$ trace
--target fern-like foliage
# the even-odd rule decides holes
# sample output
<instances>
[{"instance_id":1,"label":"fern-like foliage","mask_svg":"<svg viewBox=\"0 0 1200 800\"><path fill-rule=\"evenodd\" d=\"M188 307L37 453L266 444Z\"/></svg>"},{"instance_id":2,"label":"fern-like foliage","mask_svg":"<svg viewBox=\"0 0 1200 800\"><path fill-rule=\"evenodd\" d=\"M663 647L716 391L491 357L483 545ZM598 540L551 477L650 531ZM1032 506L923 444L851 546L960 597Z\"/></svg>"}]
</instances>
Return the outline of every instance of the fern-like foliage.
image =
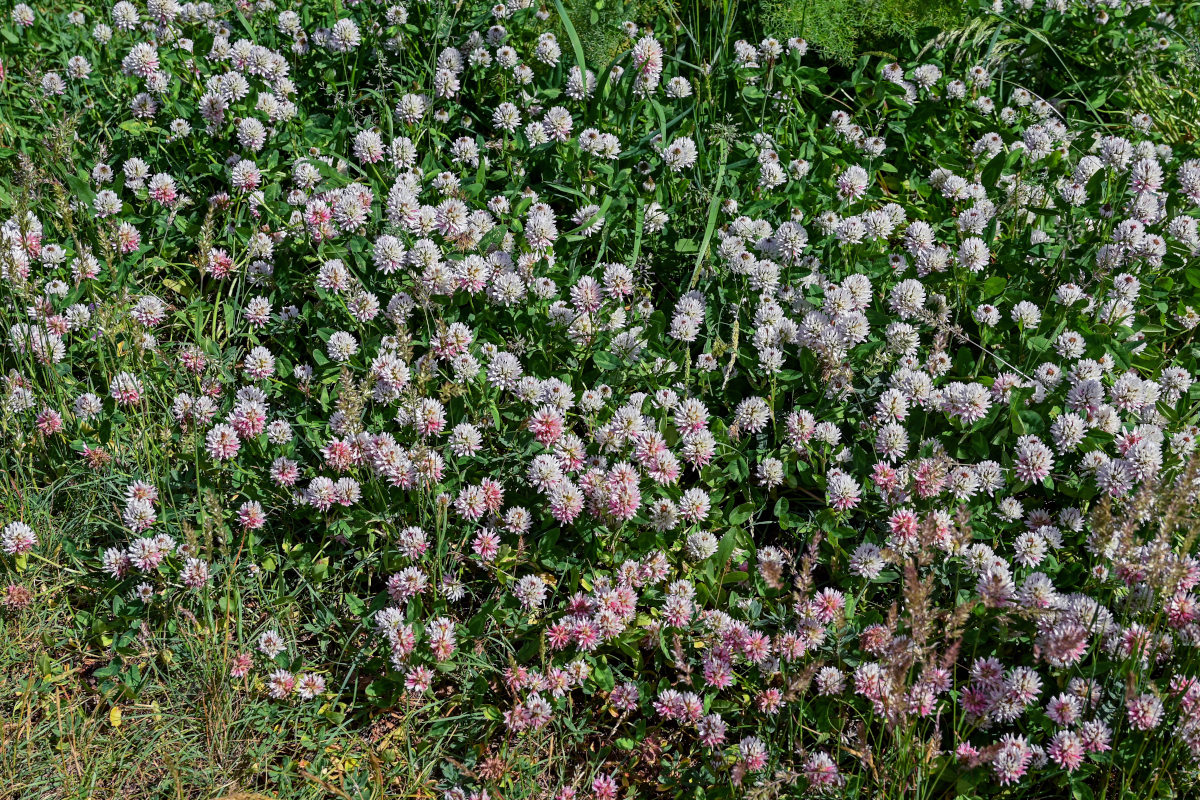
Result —
<instances>
[{"instance_id":1,"label":"fern-like foliage","mask_svg":"<svg viewBox=\"0 0 1200 800\"><path fill-rule=\"evenodd\" d=\"M887 52L901 40L911 38L925 28L946 29L962 23L963 4L955 0L768 0L762 7L763 27L778 38L797 36L804 38L832 60L848 64L865 51Z\"/></svg>"}]
</instances>

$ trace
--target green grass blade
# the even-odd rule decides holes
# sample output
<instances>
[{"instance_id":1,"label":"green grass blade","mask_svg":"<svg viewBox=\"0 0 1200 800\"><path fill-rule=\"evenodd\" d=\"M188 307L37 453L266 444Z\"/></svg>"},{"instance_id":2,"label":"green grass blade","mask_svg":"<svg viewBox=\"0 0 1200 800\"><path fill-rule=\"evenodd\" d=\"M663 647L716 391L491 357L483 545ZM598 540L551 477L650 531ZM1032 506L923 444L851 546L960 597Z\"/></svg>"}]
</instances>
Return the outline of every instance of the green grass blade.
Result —
<instances>
[{"instance_id":1,"label":"green grass blade","mask_svg":"<svg viewBox=\"0 0 1200 800\"><path fill-rule=\"evenodd\" d=\"M555 0L555 7L572 46L576 61L586 85L586 70L584 54L581 42L573 24L561 0Z\"/></svg>"}]
</instances>

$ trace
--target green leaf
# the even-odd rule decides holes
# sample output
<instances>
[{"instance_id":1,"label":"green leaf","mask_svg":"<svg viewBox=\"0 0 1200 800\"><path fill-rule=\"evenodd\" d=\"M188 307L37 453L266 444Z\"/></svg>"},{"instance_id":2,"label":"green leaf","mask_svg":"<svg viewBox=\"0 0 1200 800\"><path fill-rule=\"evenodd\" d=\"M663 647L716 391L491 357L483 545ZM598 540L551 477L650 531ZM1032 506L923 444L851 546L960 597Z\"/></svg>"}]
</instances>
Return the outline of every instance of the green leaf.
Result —
<instances>
[{"instance_id":1,"label":"green leaf","mask_svg":"<svg viewBox=\"0 0 1200 800\"><path fill-rule=\"evenodd\" d=\"M615 679L610 668L605 664L595 666L592 674L597 686L602 690L607 692L612 690L615 686Z\"/></svg>"},{"instance_id":2,"label":"green leaf","mask_svg":"<svg viewBox=\"0 0 1200 800\"><path fill-rule=\"evenodd\" d=\"M593 355L593 361L600 370L609 371L620 368L621 362L616 356L609 352L605 351L599 351Z\"/></svg>"},{"instance_id":3,"label":"green leaf","mask_svg":"<svg viewBox=\"0 0 1200 800\"><path fill-rule=\"evenodd\" d=\"M89 206L91 206L95 197L95 193L91 189L86 180L76 175L67 174L66 181L71 189L80 200Z\"/></svg>"},{"instance_id":4,"label":"green leaf","mask_svg":"<svg viewBox=\"0 0 1200 800\"><path fill-rule=\"evenodd\" d=\"M990 159L984 168L981 175L980 181L983 186L995 186L1001 175L1007 159L1008 154L1002 151Z\"/></svg>"},{"instance_id":5,"label":"green leaf","mask_svg":"<svg viewBox=\"0 0 1200 800\"><path fill-rule=\"evenodd\" d=\"M1094 800L1094 792L1084 783L1081 781L1072 783L1072 796L1074 800Z\"/></svg>"},{"instance_id":6,"label":"green leaf","mask_svg":"<svg viewBox=\"0 0 1200 800\"><path fill-rule=\"evenodd\" d=\"M742 504L729 513L729 524L732 526L740 525L748 520L753 514L757 507L755 503L751 502L747 502Z\"/></svg>"},{"instance_id":7,"label":"green leaf","mask_svg":"<svg viewBox=\"0 0 1200 800\"><path fill-rule=\"evenodd\" d=\"M730 557L736 544L736 532L731 530L724 535L720 541L716 555L715 562L719 567L723 567Z\"/></svg>"}]
</instances>

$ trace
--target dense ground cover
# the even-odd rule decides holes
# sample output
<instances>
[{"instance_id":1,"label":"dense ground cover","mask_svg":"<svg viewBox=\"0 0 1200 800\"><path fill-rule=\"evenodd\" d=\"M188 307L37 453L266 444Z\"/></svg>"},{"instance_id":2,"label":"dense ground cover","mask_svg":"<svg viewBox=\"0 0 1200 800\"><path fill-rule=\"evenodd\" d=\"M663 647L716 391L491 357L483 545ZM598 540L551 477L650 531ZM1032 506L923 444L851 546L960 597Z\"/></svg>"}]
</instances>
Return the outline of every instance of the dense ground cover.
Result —
<instances>
[{"instance_id":1,"label":"dense ground cover","mask_svg":"<svg viewBox=\"0 0 1200 800\"><path fill-rule=\"evenodd\" d=\"M804 10L696 4L196 3L120 1L110 7L15 4L0 27L0 339L3 345L0 513L0 779L20 797L201 797L260 791L281 797L612 798L664 796L1108 797L1193 795L1200 747L1198 502L1200 411L1200 153L1196 144L1197 4L1017 2L966 8L957 28L851 59L807 45Z\"/></svg>"}]
</instances>

